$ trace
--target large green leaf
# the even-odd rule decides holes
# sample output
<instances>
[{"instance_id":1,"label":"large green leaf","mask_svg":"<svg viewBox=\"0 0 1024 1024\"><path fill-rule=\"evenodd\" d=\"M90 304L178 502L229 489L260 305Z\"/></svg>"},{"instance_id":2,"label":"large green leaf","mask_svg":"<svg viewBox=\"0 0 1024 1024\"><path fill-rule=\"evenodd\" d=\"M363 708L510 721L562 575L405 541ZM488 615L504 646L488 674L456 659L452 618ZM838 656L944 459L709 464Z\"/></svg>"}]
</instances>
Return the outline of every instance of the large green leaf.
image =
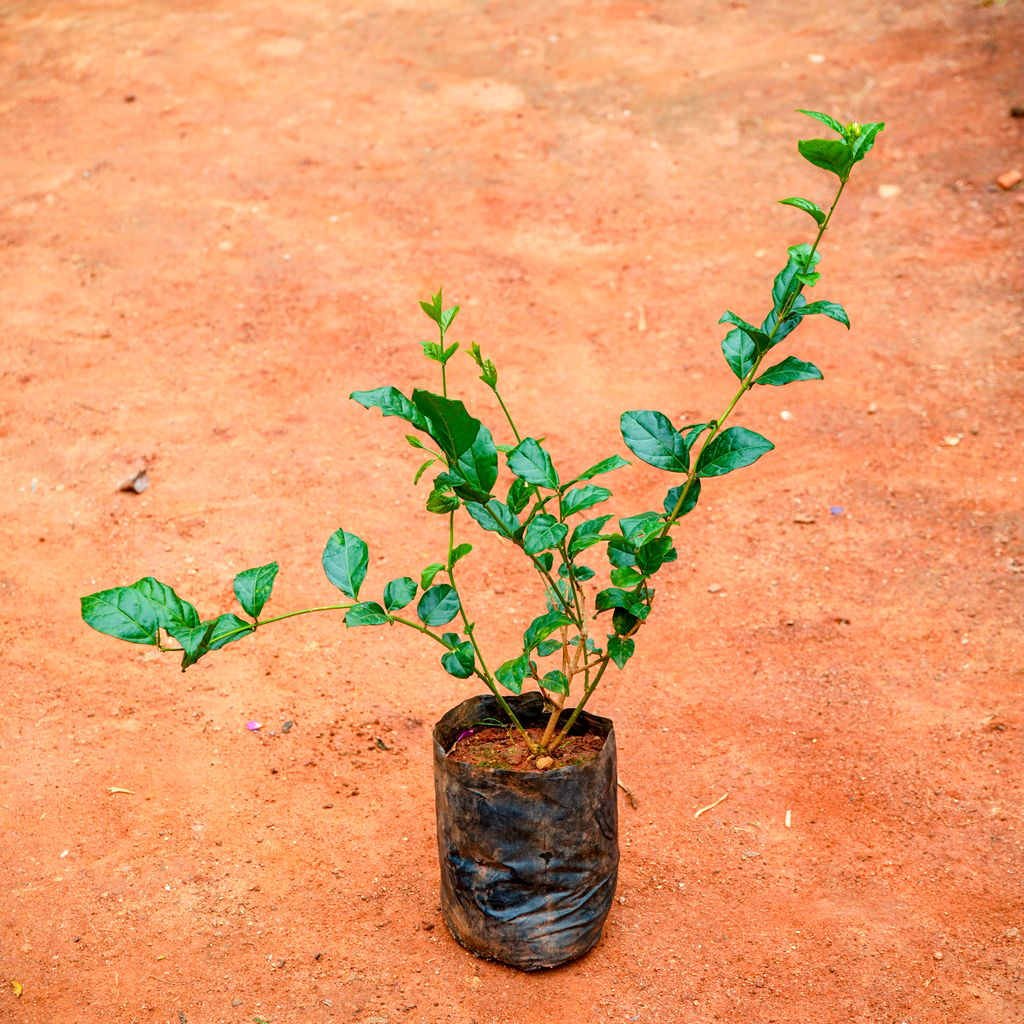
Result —
<instances>
[{"instance_id":1,"label":"large green leaf","mask_svg":"<svg viewBox=\"0 0 1024 1024\"><path fill-rule=\"evenodd\" d=\"M701 477L720 476L749 465L774 448L774 444L755 432L743 427L730 427L715 436L704 450L697 468L697 475Z\"/></svg>"},{"instance_id":2,"label":"large green leaf","mask_svg":"<svg viewBox=\"0 0 1024 1024\"><path fill-rule=\"evenodd\" d=\"M200 625L200 618L198 612L190 603L181 599L171 587L151 577L146 577L131 585L131 589L135 590L150 602L157 614L160 626L169 632L172 627L180 625L189 628Z\"/></svg>"},{"instance_id":3,"label":"large green leaf","mask_svg":"<svg viewBox=\"0 0 1024 1024\"><path fill-rule=\"evenodd\" d=\"M271 594L279 566L275 561L266 565L249 569L238 574L233 581L234 592L243 610L254 618L258 618Z\"/></svg>"},{"instance_id":4,"label":"large green leaf","mask_svg":"<svg viewBox=\"0 0 1024 1024\"><path fill-rule=\"evenodd\" d=\"M686 473L689 467L688 453L682 437L663 413L649 410L625 411L620 418L620 428L625 444L645 463L667 471Z\"/></svg>"},{"instance_id":5,"label":"large green leaf","mask_svg":"<svg viewBox=\"0 0 1024 1024\"><path fill-rule=\"evenodd\" d=\"M800 360L791 355L779 363L769 368L755 379L754 384L780 386L791 382L816 379L824 379L820 369L812 363Z\"/></svg>"},{"instance_id":6,"label":"large green leaf","mask_svg":"<svg viewBox=\"0 0 1024 1024\"><path fill-rule=\"evenodd\" d=\"M746 334L737 329L729 331L721 343L722 352L728 364L738 379L743 380L751 370L757 358L757 351L753 340Z\"/></svg>"},{"instance_id":7,"label":"large green leaf","mask_svg":"<svg viewBox=\"0 0 1024 1024\"><path fill-rule=\"evenodd\" d=\"M155 646L160 622L158 612L147 598L131 587L116 587L81 598L81 614L84 621L92 628L104 634L133 643Z\"/></svg>"},{"instance_id":8,"label":"large green leaf","mask_svg":"<svg viewBox=\"0 0 1024 1024\"><path fill-rule=\"evenodd\" d=\"M640 571L647 575L657 572L663 564L677 560L677 555L671 537L654 537L637 547L636 554L637 565Z\"/></svg>"},{"instance_id":9,"label":"large green leaf","mask_svg":"<svg viewBox=\"0 0 1024 1024\"><path fill-rule=\"evenodd\" d=\"M561 500L561 508L562 516L565 517L590 508L609 499L613 493L608 489L600 486L587 484L583 486L573 488L564 493Z\"/></svg>"},{"instance_id":10,"label":"large green leaf","mask_svg":"<svg viewBox=\"0 0 1024 1024\"><path fill-rule=\"evenodd\" d=\"M393 386L384 386L372 390L351 392L350 398L367 408L378 408L384 416L398 416L418 429L428 432L427 421L413 403Z\"/></svg>"},{"instance_id":11,"label":"large green leaf","mask_svg":"<svg viewBox=\"0 0 1024 1024\"><path fill-rule=\"evenodd\" d=\"M570 536L568 548L570 556L574 557L586 549L602 541L601 530L611 517L610 515L603 515L578 524Z\"/></svg>"},{"instance_id":12,"label":"large green leaf","mask_svg":"<svg viewBox=\"0 0 1024 1024\"><path fill-rule=\"evenodd\" d=\"M466 501L465 507L470 516L485 530L498 533L503 536L510 539L514 538L520 527L520 520L504 504L496 499L492 499L484 505L478 502Z\"/></svg>"},{"instance_id":13,"label":"large green leaf","mask_svg":"<svg viewBox=\"0 0 1024 1024\"><path fill-rule=\"evenodd\" d=\"M429 588L421 597L417 605L417 616L426 626L435 626L444 625L452 621L458 613L460 608L460 603L458 594L453 587L447 584L439 584Z\"/></svg>"},{"instance_id":14,"label":"large green leaf","mask_svg":"<svg viewBox=\"0 0 1024 1024\"><path fill-rule=\"evenodd\" d=\"M368 548L364 541L354 534L339 529L328 539L322 558L322 563L326 576L332 584L353 600L358 600L358 593L368 571Z\"/></svg>"},{"instance_id":15,"label":"large green leaf","mask_svg":"<svg viewBox=\"0 0 1024 1024\"><path fill-rule=\"evenodd\" d=\"M846 181L854 161L853 150L844 140L809 139L798 141L798 149L801 155L811 163L836 175L842 181Z\"/></svg>"},{"instance_id":16,"label":"large green leaf","mask_svg":"<svg viewBox=\"0 0 1024 1024\"><path fill-rule=\"evenodd\" d=\"M545 513L537 515L528 525L523 536L523 546L526 553L532 555L557 547L566 536L569 528L563 523L558 522L553 515Z\"/></svg>"},{"instance_id":17,"label":"large green leaf","mask_svg":"<svg viewBox=\"0 0 1024 1024\"><path fill-rule=\"evenodd\" d=\"M489 493L497 479L498 471L497 449L489 430L478 420L469 414L462 402L417 389L412 394L413 403L425 421L425 430L432 437L446 457L453 472L458 474L477 494L463 495L477 501ZM458 482L453 482L454 489L459 492Z\"/></svg>"},{"instance_id":18,"label":"large green leaf","mask_svg":"<svg viewBox=\"0 0 1024 1024\"><path fill-rule=\"evenodd\" d=\"M550 610L534 619L524 633L524 650L529 653L559 627L572 625L572 620L562 612Z\"/></svg>"},{"instance_id":19,"label":"large green leaf","mask_svg":"<svg viewBox=\"0 0 1024 1024\"><path fill-rule=\"evenodd\" d=\"M411 578L407 576L394 579L387 583L384 589L383 596L385 609L390 612L400 610L409 604L415 597L417 590L417 583Z\"/></svg>"},{"instance_id":20,"label":"large green leaf","mask_svg":"<svg viewBox=\"0 0 1024 1024\"><path fill-rule=\"evenodd\" d=\"M536 439L528 436L507 454L508 468L517 476L531 484L555 490L559 485L559 479L550 456Z\"/></svg>"}]
</instances>

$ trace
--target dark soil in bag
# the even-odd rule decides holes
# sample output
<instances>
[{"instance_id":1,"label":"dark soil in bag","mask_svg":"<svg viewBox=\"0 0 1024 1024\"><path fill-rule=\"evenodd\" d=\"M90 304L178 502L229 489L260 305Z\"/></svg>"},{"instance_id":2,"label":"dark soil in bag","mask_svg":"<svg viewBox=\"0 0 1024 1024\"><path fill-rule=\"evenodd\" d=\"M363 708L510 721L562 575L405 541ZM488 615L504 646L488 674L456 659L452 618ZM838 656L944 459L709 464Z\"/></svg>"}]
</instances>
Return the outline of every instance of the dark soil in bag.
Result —
<instances>
[{"instance_id":1,"label":"dark soil in bag","mask_svg":"<svg viewBox=\"0 0 1024 1024\"><path fill-rule=\"evenodd\" d=\"M489 695L469 699L447 713L434 728L434 764L442 911L455 938L473 953L526 970L554 967L584 955L598 940L614 896L618 865L615 740L611 720L581 712L572 732L604 737L600 751L588 761L544 771L519 771L460 762L447 755L461 735L504 716L496 699ZM547 718L543 696L533 691L507 700L526 727L542 726Z\"/></svg>"}]
</instances>

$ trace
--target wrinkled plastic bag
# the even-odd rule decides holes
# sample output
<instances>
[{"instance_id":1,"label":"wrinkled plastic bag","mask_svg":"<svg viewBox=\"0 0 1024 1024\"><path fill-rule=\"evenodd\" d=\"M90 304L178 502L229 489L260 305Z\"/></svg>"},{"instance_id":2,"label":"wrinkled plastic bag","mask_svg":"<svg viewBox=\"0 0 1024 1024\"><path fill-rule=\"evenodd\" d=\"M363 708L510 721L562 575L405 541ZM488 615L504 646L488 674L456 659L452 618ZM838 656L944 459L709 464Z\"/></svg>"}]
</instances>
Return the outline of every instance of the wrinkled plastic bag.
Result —
<instances>
[{"instance_id":1,"label":"wrinkled plastic bag","mask_svg":"<svg viewBox=\"0 0 1024 1024\"><path fill-rule=\"evenodd\" d=\"M595 731L605 736L604 747L593 761L543 772L520 772L482 768L449 759L446 754L461 734L487 719L504 719L496 698L486 695L469 699L447 713L434 728L434 769L442 912L456 940L478 956L498 960L523 970L555 967L584 955L597 943L614 896L618 863L615 741L612 721L582 712L572 732ZM524 725L542 725L547 719L544 699L538 692L507 698Z\"/></svg>"}]
</instances>

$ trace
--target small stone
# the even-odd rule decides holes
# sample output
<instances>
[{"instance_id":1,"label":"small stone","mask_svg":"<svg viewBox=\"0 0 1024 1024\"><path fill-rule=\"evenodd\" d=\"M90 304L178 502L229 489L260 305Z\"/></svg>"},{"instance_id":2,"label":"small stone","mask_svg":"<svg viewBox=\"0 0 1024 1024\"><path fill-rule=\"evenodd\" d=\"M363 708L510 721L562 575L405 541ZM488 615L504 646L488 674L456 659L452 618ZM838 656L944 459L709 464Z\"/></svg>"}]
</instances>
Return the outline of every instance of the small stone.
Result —
<instances>
[{"instance_id":1,"label":"small stone","mask_svg":"<svg viewBox=\"0 0 1024 1024\"><path fill-rule=\"evenodd\" d=\"M231 1007L237 1007L242 1004L242 1000L236 998L231 1001Z\"/></svg>"},{"instance_id":2,"label":"small stone","mask_svg":"<svg viewBox=\"0 0 1024 1024\"><path fill-rule=\"evenodd\" d=\"M1006 929L1004 933L1005 937L1010 939L1015 938L1019 935L1019 929L1015 927L1011 927Z\"/></svg>"},{"instance_id":3,"label":"small stone","mask_svg":"<svg viewBox=\"0 0 1024 1024\"><path fill-rule=\"evenodd\" d=\"M887 199L894 198L901 194L902 190L901 186L894 184L880 184L877 189L877 193L880 198Z\"/></svg>"},{"instance_id":4,"label":"small stone","mask_svg":"<svg viewBox=\"0 0 1024 1024\"><path fill-rule=\"evenodd\" d=\"M936 961L941 961L944 957L943 952L939 951L935 951L933 955Z\"/></svg>"},{"instance_id":5,"label":"small stone","mask_svg":"<svg viewBox=\"0 0 1024 1024\"><path fill-rule=\"evenodd\" d=\"M812 515L806 514L799 514L794 516L793 522L799 524L812 524L816 522L816 518Z\"/></svg>"},{"instance_id":6,"label":"small stone","mask_svg":"<svg viewBox=\"0 0 1024 1024\"><path fill-rule=\"evenodd\" d=\"M535 761L537 769L542 771L551 767L554 763L554 759L549 756L542 756Z\"/></svg>"},{"instance_id":7,"label":"small stone","mask_svg":"<svg viewBox=\"0 0 1024 1024\"><path fill-rule=\"evenodd\" d=\"M1010 169L995 179L997 185L1002 189L1007 191L1012 189L1024 179L1024 174L1018 169Z\"/></svg>"},{"instance_id":8,"label":"small stone","mask_svg":"<svg viewBox=\"0 0 1024 1024\"><path fill-rule=\"evenodd\" d=\"M760 857L762 855L757 851L748 851L743 851L743 857L747 859L752 859Z\"/></svg>"},{"instance_id":9,"label":"small stone","mask_svg":"<svg viewBox=\"0 0 1024 1024\"><path fill-rule=\"evenodd\" d=\"M708 592L713 594L718 593L722 591L722 585L715 583L708 585L707 590Z\"/></svg>"}]
</instances>

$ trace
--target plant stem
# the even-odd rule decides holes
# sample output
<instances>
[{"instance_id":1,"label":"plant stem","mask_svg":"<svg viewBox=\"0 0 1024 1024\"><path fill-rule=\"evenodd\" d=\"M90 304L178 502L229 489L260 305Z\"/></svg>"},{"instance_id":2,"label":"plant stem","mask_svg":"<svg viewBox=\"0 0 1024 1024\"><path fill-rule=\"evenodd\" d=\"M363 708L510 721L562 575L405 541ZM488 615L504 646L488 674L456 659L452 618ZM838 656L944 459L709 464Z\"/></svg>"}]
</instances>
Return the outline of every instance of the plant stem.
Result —
<instances>
[{"instance_id":1,"label":"plant stem","mask_svg":"<svg viewBox=\"0 0 1024 1024\"><path fill-rule=\"evenodd\" d=\"M597 687L610 661L610 656L606 654L601 660L600 667L594 679L585 687L583 697L573 710L565 724L559 732L557 737L548 749L549 753L557 749L565 739L592 694Z\"/></svg>"}]
</instances>

